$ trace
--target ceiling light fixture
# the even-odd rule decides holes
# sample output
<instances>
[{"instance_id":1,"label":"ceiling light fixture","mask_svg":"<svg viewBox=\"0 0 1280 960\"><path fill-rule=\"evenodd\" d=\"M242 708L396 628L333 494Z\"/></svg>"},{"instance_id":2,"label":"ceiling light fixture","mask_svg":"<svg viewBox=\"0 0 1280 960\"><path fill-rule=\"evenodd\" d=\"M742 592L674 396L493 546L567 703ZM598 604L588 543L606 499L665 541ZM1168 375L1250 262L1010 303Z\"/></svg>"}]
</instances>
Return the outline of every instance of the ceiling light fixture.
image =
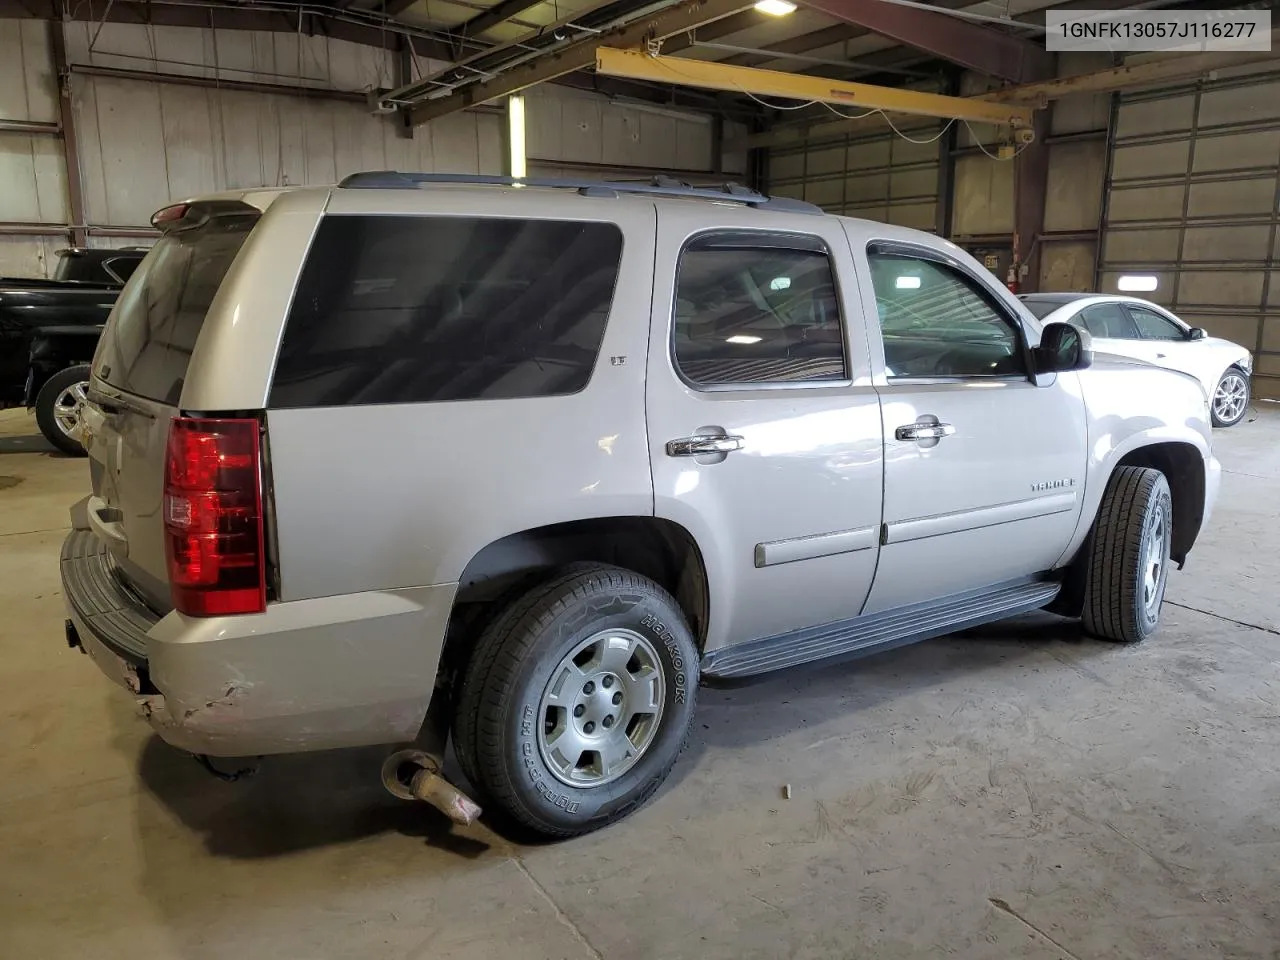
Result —
<instances>
[{"instance_id":1,"label":"ceiling light fixture","mask_svg":"<svg viewBox=\"0 0 1280 960\"><path fill-rule=\"evenodd\" d=\"M510 157L510 175L514 178L524 178L527 174L525 135L525 101L522 95L512 95L508 101L509 143Z\"/></svg>"},{"instance_id":2,"label":"ceiling light fixture","mask_svg":"<svg viewBox=\"0 0 1280 960\"><path fill-rule=\"evenodd\" d=\"M734 335L727 338L725 342L733 344L746 345L755 344L761 342L761 337L749 335Z\"/></svg>"},{"instance_id":3,"label":"ceiling light fixture","mask_svg":"<svg viewBox=\"0 0 1280 960\"><path fill-rule=\"evenodd\" d=\"M797 5L787 0L759 0L754 5L754 9L760 12L773 16L784 16L792 13L797 9Z\"/></svg>"},{"instance_id":4,"label":"ceiling light fixture","mask_svg":"<svg viewBox=\"0 0 1280 960\"><path fill-rule=\"evenodd\" d=\"M1127 292L1151 292L1156 290L1158 286L1158 278L1153 275L1123 275L1118 278L1117 286L1120 291Z\"/></svg>"}]
</instances>

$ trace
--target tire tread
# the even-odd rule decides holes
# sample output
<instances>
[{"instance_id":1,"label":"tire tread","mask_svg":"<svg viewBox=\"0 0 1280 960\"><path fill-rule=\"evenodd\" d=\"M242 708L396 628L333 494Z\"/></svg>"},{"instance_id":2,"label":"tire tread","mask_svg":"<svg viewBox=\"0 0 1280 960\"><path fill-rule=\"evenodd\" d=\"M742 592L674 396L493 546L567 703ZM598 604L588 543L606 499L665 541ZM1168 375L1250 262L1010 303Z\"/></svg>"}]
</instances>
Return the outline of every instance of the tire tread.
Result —
<instances>
[{"instance_id":1,"label":"tire tread","mask_svg":"<svg viewBox=\"0 0 1280 960\"><path fill-rule=\"evenodd\" d=\"M1138 582L1130 573L1139 560L1146 513L1163 475L1156 469L1123 465L1112 474L1098 514L1086 578L1083 623L1087 632L1104 638L1122 642L1134 642L1143 638L1143 631L1135 616Z\"/></svg>"},{"instance_id":2,"label":"tire tread","mask_svg":"<svg viewBox=\"0 0 1280 960\"><path fill-rule=\"evenodd\" d=\"M455 750L466 772L468 766L476 772L476 786L521 826L550 837L567 838L585 833L604 825L598 820L585 821L580 827L567 827L541 819L520 800L502 758L505 747L504 713L514 678L539 637L562 613L604 591L638 590L657 593L678 609L670 595L653 581L631 571L601 564L573 564L520 597L492 621L480 638L465 671L454 723ZM606 823L618 820L646 802L660 786L688 744L693 711L670 758L649 779L626 806L609 812ZM696 689L696 661L689 673L691 688Z\"/></svg>"}]
</instances>

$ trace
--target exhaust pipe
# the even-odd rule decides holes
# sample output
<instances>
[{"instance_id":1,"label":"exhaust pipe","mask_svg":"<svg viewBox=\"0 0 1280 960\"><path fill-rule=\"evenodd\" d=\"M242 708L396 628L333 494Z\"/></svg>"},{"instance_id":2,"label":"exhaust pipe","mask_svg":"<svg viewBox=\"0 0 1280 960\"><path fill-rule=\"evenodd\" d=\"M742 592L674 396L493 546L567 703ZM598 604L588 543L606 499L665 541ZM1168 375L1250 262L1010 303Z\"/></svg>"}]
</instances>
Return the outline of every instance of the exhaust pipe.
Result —
<instances>
[{"instance_id":1,"label":"exhaust pipe","mask_svg":"<svg viewBox=\"0 0 1280 960\"><path fill-rule=\"evenodd\" d=\"M442 764L438 758L424 751L416 749L404 749L388 756L382 766L381 776L384 787L394 796L403 800L417 800L426 802L442 812L455 824L469 826L478 819L482 811L479 805L440 774Z\"/></svg>"}]
</instances>

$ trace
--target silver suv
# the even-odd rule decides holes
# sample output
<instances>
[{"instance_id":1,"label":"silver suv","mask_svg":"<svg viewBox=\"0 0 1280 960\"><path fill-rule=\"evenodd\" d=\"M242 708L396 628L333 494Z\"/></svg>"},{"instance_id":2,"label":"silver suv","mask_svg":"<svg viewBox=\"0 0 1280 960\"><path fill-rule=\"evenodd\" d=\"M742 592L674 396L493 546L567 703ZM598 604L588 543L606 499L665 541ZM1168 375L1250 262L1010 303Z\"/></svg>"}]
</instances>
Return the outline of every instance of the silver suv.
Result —
<instances>
[{"instance_id":1,"label":"silver suv","mask_svg":"<svg viewBox=\"0 0 1280 960\"><path fill-rule=\"evenodd\" d=\"M728 189L366 172L327 187L239 191L175 204L153 218L164 235L123 290L99 345L82 418L94 493L76 506L61 560L70 639L132 693L160 737L201 757L241 757L369 744L397 744L385 773L394 792L429 799L465 822L477 809L439 774L446 733L474 792L518 824L553 837L584 833L628 814L657 790L685 743L699 684L877 651L1047 606L1111 641L1141 641L1156 628L1171 561L1182 564L1207 519L1219 485L1205 392L1193 378L1136 361L1092 355L1088 334L1068 324L1041 325L969 255L936 236Z\"/></svg>"}]
</instances>

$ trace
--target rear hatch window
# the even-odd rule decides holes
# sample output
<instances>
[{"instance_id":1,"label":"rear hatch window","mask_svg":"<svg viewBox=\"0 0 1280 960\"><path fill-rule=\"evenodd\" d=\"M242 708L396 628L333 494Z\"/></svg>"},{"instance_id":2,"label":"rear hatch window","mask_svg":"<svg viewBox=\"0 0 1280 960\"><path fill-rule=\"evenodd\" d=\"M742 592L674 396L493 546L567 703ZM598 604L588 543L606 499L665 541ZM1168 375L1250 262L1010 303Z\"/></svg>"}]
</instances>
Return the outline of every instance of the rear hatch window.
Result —
<instances>
[{"instance_id":1,"label":"rear hatch window","mask_svg":"<svg viewBox=\"0 0 1280 960\"><path fill-rule=\"evenodd\" d=\"M191 355L211 303L236 256L260 215L258 211L247 212L240 205L237 212L211 216L201 224L164 235L138 268L134 280L121 295L102 342L94 373L108 384L136 396L176 406L181 393Z\"/></svg>"}]
</instances>

